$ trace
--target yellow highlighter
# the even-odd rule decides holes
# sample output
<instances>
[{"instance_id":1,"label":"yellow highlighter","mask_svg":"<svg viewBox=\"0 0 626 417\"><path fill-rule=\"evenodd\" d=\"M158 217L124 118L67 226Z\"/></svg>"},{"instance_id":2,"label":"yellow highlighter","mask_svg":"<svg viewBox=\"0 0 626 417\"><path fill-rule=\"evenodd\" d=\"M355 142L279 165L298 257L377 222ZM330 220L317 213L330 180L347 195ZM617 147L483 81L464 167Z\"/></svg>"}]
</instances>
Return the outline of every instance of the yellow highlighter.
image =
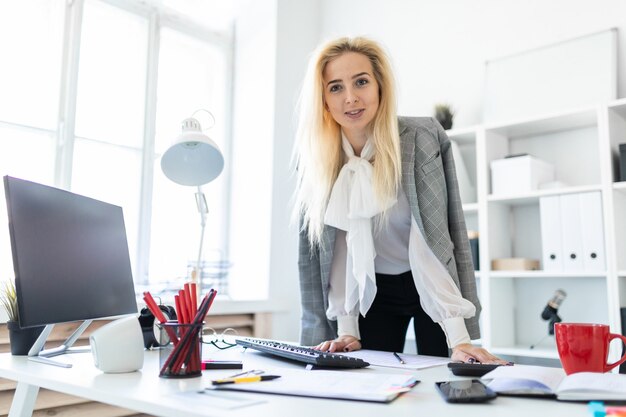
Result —
<instances>
[{"instance_id":1,"label":"yellow highlighter","mask_svg":"<svg viewBox=\"0 0 626 417\"><path fill-rule=\"evenodd\" d=\"M212 385L236 384L237 383L249 383L254 382L267 381L279 378L281 377L278 375L264 375L262 376L258 375L256 376L243 377L235 378L228 378L217 380L212 380Z\"/></svg>"}]
</instances>

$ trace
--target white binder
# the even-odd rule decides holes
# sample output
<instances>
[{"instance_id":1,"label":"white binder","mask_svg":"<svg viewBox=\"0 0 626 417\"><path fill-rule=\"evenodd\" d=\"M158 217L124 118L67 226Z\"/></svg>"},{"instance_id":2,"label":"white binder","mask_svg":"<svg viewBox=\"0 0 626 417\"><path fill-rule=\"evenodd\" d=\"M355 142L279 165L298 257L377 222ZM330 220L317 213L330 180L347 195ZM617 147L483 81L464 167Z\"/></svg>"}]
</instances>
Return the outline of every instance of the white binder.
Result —
<instances>
[{"instance_id":1,"label":"white binder","mask_svg":"<svg viewBox=\"0 0 626 417\"><path fill-rule=\"evenodd\" d=\"M583 259L582 255L583 251L581 222L580 211L580 199L578 194L569 194L560 196L561 226L561 237L563 257L563 271L578 272L583 270Z\"/></svg>"},{"instance_id":2,"label":"white binder","mask_svg":"<svg viewBox=\"0 0 626 417\"><path fill-rule=\"evenodd\" d=\"M473 203L477 201L477 197L476 190L471 180L459 147L456 141L450 139L452 153L456 170L462 204Z\"/></svg>"},{"instance_id":3,"label":"white binder","mask_svg":"<svg viewBox=\"0 0 626 417\"><path fill-rule=\"evenodd\" d=\"M603 222L601 192L579 193L581 228L582 232L583 260L584 271L604 271L606 268L604 243Z\"/></svg>"},{"instance_id":4,"label":"white binder","mask_svg":"<svg viewBox=\"0 0 626 417\"><path fill-rule=\"evenodd\" d=\"M561 240L560 205L560 196L540 197L540 210L541 232L542 250L543 270L548 271L563 271L563 256Z\"/></svg>"}]
</instances>

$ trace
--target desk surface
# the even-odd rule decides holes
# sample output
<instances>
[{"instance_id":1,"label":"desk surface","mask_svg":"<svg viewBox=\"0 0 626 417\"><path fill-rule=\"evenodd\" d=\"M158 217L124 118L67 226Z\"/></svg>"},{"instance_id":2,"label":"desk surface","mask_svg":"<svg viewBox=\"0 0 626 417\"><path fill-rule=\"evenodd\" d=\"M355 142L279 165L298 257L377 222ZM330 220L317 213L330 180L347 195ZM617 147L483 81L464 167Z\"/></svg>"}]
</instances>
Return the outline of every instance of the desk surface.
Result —
<instances>
[{"instance_id":1,"label":"desk surface","mask_svg":"<svg viewBox=\"0 0 626 417\"><path fill-rule=\"evenodd\" d=\"M361 417L379 417L386 414L393 415L450 415L462 412L463 417L484 416L517 416L542 415L575 417L588 415L585 403L567 403L544 399L500 397L486 404L452 405L444 402L433 387L436 380L463 379L452 375L445 366L413 371L421 383L389 404L381 404L361 402L246 393L227 393L249 399L260 399L262 403L229 410L212 406L210 399L197 394L198 400L186 400L180 397L180 393L202 389L210 384L209 380L233 374L234 370L219 370L203 371L203 377L177 380L158 378L158 351L147 351L142 371L123 374L104 374L95 368L90 353L66 355L58 358L75 365L71 368L62 368L29 361L24 357L16 357L9 354L0 354L0 377L15 380L40 387L159 416L170 417L186 416L247 417L254 415L258 417L290 415L297 411L298 417L318 417L322 415L357 415ZM242 359L245 369L257 369L282 367L303 368L300 364L273 358L250 350L243 352L241 348L237 347L218 352L205 350L204 358L221 359ZM407 372L389 368L370 367L362 370L344 372Z\"/></svg>"}]
</instances>

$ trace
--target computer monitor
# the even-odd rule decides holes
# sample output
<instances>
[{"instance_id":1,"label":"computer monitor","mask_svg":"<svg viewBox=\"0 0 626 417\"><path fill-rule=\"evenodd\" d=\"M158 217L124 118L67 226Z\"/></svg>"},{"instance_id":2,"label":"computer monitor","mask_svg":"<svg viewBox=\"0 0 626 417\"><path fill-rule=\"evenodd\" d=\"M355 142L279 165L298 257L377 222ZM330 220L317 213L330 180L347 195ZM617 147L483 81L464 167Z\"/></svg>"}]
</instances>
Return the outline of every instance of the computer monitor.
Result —
<instances>
[{"instance_id":1,"label":"computer monitor","mask_svg":"<svg viewBox=\"0 0 626 417\"><path fill-rule=\"evenodd\" d=\"M4 182L17 294L20 327L47 326L42 335L41 348L54 324L84 320L80 334L93 319L137 313L136 300L122 208L117 206L56 188L20 179L4 176ZM53 356L68 352L69 346L77 339L78 335L72 335L61 348L45 354L38 351L36 356Z\"/></svg>"}]
</instances>

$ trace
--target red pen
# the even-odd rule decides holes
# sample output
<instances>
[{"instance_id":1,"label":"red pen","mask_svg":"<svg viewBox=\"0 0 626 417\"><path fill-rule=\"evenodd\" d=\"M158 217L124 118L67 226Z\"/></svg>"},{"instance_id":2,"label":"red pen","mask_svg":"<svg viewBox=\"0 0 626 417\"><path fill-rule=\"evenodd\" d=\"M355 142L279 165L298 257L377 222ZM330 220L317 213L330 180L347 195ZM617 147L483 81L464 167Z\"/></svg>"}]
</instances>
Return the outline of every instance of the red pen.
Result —
<instances>
[{"instance_id":1,"label":"red pen","mask_svg":"<svg viewBox=\"0 0 626 417\"><path fill-rule=\"evenodd\" d=\"M190 283L185 283L184 286L183 291L185 296L185 300L187 307L187 316L188 316L190 320L195 314L194 310L194 306L192 305L192 301L190 289Z\"/></svg>"},{"instance_id":2,"label":"red pen","mask_svg":"<svg viewBox=\"0 0 626 417\"><path fill-rule=\"evenodd\" d=\"M174 295L175 307L178 320L182 320L182 310L180 302L180 298L179 295Z\"/></svg>"},{"instance_id":3,"label":"red pen","mask_svg":"<svg viewBox=\"0 0 626 417\"><path fill-rule=\"evenodd\" d=\"M198 307L197 298L198 294L197 293L197 287L196 283L191 283L190 286L190 292L192 304L193 314L195 315L197 311Z\"/></svg>"},{"instance_id":4,"label":"red pen","mask_svg":"<svg viewBox=\"0 0 626 417\"><path fill-rule=\"evenodd\" d=\"M145 291L144 294L144 300L147 306L158 321L162 324L167 322L167 320L162 312L149 292ZM166 331L172 342L176 345L179 341L177 336L173 329L169 328L170 327L165 326Z\"/></svg>"},{"instance_id":5,"label":"red pen","mask_svg":"<svg viewBox=\"0 0 626 417\"><path fill-rule=\"evenodd\" d=\"M184 291L183 290L179 290L179 298L181 309L181 317L179 317L179 323L181 323L185 324L190 322L190 319L188 315L188 311L187 302Z\"/></svg>"}]
</instances>

